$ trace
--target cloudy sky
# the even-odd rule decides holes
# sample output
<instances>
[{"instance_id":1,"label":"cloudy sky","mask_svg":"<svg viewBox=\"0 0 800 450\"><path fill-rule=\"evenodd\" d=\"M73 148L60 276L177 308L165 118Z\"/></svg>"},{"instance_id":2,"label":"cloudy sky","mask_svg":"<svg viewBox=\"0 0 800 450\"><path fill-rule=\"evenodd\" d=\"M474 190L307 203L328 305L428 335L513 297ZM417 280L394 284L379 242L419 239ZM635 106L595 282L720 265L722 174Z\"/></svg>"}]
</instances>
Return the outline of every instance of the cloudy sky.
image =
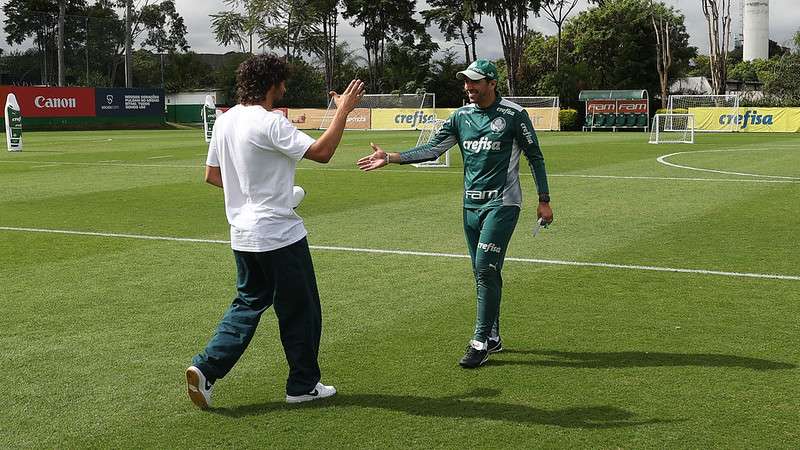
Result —
<instances>
[{"instance_id":1,"label":"cloudy sky","mask_svg":"<svg viewBox=\"0 0 800 450\"><path fill-rule=\"evenodd\" d=\"M176 0L177 9L184 18L188 29L188 39L192 50L201 53L223 53L229 50L236 50L235 47L222 47L215 42L211 32L209 15L224 9L223 0ZM797 0L770 0L770 38L783 45L788 46L795 31L800 30L800 11ZM691 44L698 47L701 53L706 53L708 48L706 26L699 0L662 0L681 11L685 16ZM491 18L484 18L485 31L479 38L479 57L496 58L503 56L496 26ZM362 48L361 30L353 27L342 19L339 31L341 39L350 43L353 49ZM542 17L529 19L531 28L546 34L555 34L555 27ZM448 43L443 40L435 27L431 27L429 31L440 45L442 49L456 45L455 41ZM734 33L741 29L739 12L735 5L734 22ZM427 9L427 3L423 0L417 0L417 11ZM0 47L10 49L5 42L4 32L0 29ZM587 0L580 0L576 11L587 9ZM456 47L457 56L463 51L460 47ZM0 10L0 22L6 18ZM736 5L744 0L734 0Z\"/></svg>"}]
</instances>

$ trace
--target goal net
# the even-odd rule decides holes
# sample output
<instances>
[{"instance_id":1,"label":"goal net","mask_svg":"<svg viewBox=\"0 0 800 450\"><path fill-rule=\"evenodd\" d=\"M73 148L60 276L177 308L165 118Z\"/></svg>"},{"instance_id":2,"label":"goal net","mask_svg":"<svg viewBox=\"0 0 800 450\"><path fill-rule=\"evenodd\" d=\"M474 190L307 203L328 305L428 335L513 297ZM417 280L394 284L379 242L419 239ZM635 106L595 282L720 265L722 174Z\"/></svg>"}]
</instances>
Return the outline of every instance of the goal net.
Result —
<instances>
[{"instance_id":1,"label":"goal net","mask_svg":"<svg viewBox=\"0 0 800 450\"><path fill-rule=\"evenodd\" d=\"M504 97L502 98L520 105L528 111L532 123L536 131L558 131L560 127L558 115L560 108L560 104L559 97Z\"/></svg>"},{"instance_id":2,"label":"goal net","mask_svg":"<svg viewBox=\"0 0 800 450\"><path fill-rule=\"evenodd\" d=\"M716 132L732 132L737 131L738 127L739 103L739 96L731 94L729 95L672 95L669 97L668 110L670 114L693 114L705 116L709 116L709 112L713 112L710 117L721 117L718 124L709 124L709 126L704 126L701 122L701 128L697 131ZM728 120L724 119L726 116Z\"/></svg>"},{"instance_id":3,"label":"goal net","mask_svg":"<svg viewBox=\"0 0 800 450\"><path fill-rule=\"evenodd\" d=\"M372 127L372 111L378 109L390 109L411 110L409 114L403 115L404 122L407 122L409 130L420 130L425 122L432 120L435 116L434 112L435 106L435 93L423 93L419 94L365 94L348 117L346 130L363 129L382 129ZM327 129L332 121L337 108L335 102L331 99L318 129Z\"/></svg>"},{"instance_id":4,"label":"goal net","mask_svg":"<svg viewBox=\"0 0 800 450\"><path fill-rule=\"evenodd\" d=\"M428 122L423 125L419 136L417 142L416 146L420 146L429 143L434 136L438 133L446 121L445 119L437 119ZM449 149L436 160L411 164L416 167L450 167L450 151Z\"/></svg>"},{"instance_id":5,"label":"goal net","mask_svg":"<svg viewBox=\"0 0 800 450\"><path fill-rule=\"evenodd\" d=\"M686 143L690 144L694 143L694 115L690 114L656 114L651 124L651 130L649 143L653 144L672 143Z\"/></svg>"}]
</instances>

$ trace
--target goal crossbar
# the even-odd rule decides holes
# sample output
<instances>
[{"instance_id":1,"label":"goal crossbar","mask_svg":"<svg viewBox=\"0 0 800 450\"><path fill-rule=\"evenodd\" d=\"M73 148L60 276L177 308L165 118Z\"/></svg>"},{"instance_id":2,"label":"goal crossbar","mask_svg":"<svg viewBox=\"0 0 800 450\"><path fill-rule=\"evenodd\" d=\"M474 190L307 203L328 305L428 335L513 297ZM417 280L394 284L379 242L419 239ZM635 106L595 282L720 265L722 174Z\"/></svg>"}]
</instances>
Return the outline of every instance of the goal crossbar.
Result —
<instances>
[{"instance_id":1,"label":"goal crossbar","mask_svg":"<svg viewBox=\"0 0 800 450\"><path fill-rule=\"evenodd\" d=\"M364 94L348 117L345 130L366 129L376 130L372 125L372 111L379 109L411 109L421 112L426 109L432 111L436 108L435 93L421 93L417 94ZM322 130L329 127L337 108L335 101L331 98L319 127ZM415 122L414 127L409 129L419 130L422 125Z\"/></svg>"},{"instance_id":2,"label":"goal crossbar","mask_svg":"<svg viewBox=\"0 0 800 450\"><path fill-rule=\"evenodd\" d=\"M698 109L714 109L718 111L721 116L728 116L737 117L739 112L740 96L733 94L727 94L723 95L670 95L668 103L668 113L673 114L687 113L691 114ZM737 125L734 121L728 121L731 122L709 130L706 126L696 131L707 132L733 132L737 131Z\"/></svg>"}]
</instances>

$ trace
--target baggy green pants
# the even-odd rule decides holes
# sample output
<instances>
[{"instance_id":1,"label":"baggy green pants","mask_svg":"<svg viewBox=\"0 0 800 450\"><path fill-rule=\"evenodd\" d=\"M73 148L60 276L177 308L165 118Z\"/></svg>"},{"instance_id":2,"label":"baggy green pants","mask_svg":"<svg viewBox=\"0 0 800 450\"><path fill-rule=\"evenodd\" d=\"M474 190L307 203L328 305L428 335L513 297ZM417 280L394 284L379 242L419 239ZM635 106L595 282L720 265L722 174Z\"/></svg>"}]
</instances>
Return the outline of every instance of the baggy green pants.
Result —
<instances>
[{"instance_id":1,"label":"baggy green pants","mask_svg":"<svg viewBox=\"0 0 800 450\"><path fill-rule=\"evenodd\" d=\"M501 206L492 208L478 209L464 208L463 217L465 235L472 263L472 267L476 283L477 293L477 316L473 340L481 342L486 342L489 336L499 336L499 319L502 284L501 271L508 244L515 228L520 212L520 208L516 206Z\"/></svg>"},{"instance_id":2,"label":"baggy green pants","mask_svg":"<svg viewBox=\"0 0 800 450\"><path fill-rule=\"evenodd\" d=\"M273 305L278 319L281 340L290 371L286 385L287 395L300 395L310 392L320 379L320 369L317 361L320 343L322 319L320 302L315 275L307 240L303 239L282 249L259 253L234 251L237 269L237 295L225 313L213 336L202 353L193 358L193 365L199 368L211 383L225 376L233 367L247 348L255 332L263 312Z\"/></svg>"}]
</instances>

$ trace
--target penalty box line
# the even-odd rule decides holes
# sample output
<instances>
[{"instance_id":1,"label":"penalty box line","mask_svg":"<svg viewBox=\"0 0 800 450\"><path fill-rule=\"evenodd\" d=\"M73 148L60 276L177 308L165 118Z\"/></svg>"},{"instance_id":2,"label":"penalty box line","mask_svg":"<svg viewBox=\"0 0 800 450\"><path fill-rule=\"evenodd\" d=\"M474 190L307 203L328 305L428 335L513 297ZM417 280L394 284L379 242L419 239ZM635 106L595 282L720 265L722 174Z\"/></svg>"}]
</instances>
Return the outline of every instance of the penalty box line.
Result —
<instances>
[{"instance_id":1,"label":"penalty box line","mask_svg":"<svg viewBox=\"0 0 800 450\"><path fill-rule=\"evenodd\" d=\"M510 257L505 257L506 261L535 264L632 270L719 276L741 278L748 278L793 281L800 281L800 276L792 275L768 274L722 271L699 269L676 268L640 265L631 265L596 262L589 262ZM49 229L18 227L0 227L1 231L40 233L117 238L178 242L224 244L230 244L229 240L222 240L142 235ZM312 250L343 252L377 254L464 259L468 259L470 255L445 253L350 247L315 245L309 245Z\"/></svg>"}]
</instances>

